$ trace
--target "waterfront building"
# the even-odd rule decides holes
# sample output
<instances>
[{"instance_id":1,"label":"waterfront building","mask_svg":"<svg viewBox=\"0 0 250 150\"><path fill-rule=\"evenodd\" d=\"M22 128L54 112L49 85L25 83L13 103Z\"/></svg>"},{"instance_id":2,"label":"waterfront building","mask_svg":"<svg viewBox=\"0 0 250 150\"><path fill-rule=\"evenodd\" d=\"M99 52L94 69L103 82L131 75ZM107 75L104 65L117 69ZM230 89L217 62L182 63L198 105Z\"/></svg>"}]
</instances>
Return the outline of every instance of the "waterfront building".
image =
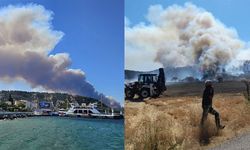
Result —
<instances>
[{"instance_id":1,"label":"waterfront building","mask_svg":"<svg viewBox=\"0 0 250 150\"><path fill-rule=\"evenodd\" d=\"M38 107L34 112L35 115L51 115L52 111L53 113L54 107L52 102L41 101L38 103Z\"/></svg>"},{"instance_id":2,"label":"waterfront building","mask_svg":"<svg viewBox=\"0 0 250 150\"><path fill-rule=\"evenodd\" d=\"M21 104L25 105L25 109L33 110L37 108L37 103L31 102L33 101L23 100L18 100L14 102L16 103L15 104L16 106Z\"/></svg>"}]
</instances>

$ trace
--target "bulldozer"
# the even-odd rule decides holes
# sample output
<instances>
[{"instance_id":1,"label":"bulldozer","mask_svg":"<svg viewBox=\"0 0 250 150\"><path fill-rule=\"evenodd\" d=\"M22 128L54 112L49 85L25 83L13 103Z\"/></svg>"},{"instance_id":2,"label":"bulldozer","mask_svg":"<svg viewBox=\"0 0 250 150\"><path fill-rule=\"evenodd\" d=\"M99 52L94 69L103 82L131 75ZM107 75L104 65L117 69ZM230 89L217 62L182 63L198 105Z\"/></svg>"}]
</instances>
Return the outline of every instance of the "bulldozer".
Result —
<instances>
[{"instance_id":1,"label":"bulldozer","mask_svg":"<svg viewBox=\"0 0 250 150\"><path fill-rule=\"evenodd\" d=\"M159 74L139 74L138 77L138 81L126 84L125 85L125 99L129 99L131 100L136 96L134 95L138 95L140 99L143 99L149 97L158 97L167 89L165 83L165 75L164 70L163 68L159 68Z\"/></svg>"}]
</instances>

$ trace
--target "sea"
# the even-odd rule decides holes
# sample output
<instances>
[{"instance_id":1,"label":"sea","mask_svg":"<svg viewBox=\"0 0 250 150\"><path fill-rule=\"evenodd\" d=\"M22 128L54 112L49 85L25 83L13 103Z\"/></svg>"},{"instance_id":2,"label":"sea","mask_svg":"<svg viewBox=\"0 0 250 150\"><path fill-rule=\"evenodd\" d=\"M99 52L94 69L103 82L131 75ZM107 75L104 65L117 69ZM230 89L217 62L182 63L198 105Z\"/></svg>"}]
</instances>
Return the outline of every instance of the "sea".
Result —
<instances>
[{"instance_id":1,"label":"sea","mask_svg":"<svg viewBox=\"0 0 250 150\"><path fill-rule=\"evenodd\" d=\"M89 119L83 118L77 118L55 117L30 117L26 118L20 118L13 120L0 120L0 150L124 150L124 120Z\"/></svg>"}]
</instances>

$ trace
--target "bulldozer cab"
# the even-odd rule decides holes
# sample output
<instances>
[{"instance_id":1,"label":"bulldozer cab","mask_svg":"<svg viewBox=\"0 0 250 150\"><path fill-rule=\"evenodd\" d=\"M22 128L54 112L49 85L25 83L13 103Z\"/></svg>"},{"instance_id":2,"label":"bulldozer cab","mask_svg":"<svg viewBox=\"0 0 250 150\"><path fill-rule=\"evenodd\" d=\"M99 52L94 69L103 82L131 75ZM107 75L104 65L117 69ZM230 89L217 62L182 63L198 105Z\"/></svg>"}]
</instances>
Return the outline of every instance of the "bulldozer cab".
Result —
<instances>
[{"instance_id":1,"label":"bulldozer cab","mask_svg":"<svg viewBox=\"0 0 250 150\"><path fill-rule=\"evenodd\" d=\"M157 74L140 74L138 77L138 82L141 83L146 83L147 84L152 83L156 83L158 79L158 78Z\"/></svg>"}]
</instances>

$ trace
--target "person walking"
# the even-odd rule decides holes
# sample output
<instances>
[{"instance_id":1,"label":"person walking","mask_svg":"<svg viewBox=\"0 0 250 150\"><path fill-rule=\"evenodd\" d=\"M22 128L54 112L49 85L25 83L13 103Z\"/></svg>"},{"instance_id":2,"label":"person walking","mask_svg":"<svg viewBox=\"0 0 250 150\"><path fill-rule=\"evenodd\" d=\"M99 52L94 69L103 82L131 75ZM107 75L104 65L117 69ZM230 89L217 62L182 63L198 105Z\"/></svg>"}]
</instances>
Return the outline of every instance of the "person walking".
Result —
<instances>
[{"instance_id":1,"label":"person walking","mask_svg":"<svg viewBox=\"0 0 250 150\"><path fill-rule=\"evenodd\" d=\"M215 116L215 121L217 129L222 129L226 126L220 124L220 118L219 114L212 106L212 101L214 94L214 89L212 85L212 81L210 80L206 80L205 83L205 88L203 93L202 102L202 107L203 111L202 115L201 124L202 128L204 126L204 122L206 121L208 113L209 113Z\"/></svg>"}]
</instances>

